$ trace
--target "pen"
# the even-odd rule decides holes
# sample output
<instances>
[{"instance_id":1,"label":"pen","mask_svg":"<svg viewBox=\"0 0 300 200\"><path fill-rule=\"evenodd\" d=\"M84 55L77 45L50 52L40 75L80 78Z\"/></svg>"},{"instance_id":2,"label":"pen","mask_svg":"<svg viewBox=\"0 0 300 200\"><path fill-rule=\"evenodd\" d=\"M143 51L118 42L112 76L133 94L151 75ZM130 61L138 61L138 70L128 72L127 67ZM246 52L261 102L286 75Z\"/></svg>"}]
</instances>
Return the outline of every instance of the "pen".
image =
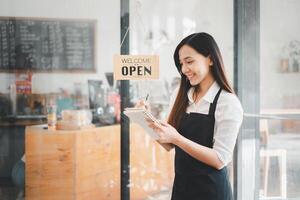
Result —
<instances>
[{"instance_id":1,"label":"pen","mask_svg":"<svg viewBox=\"0 0 300 200\"><path fill-rule=\"evenodd\" d=\"M149 92L146 97L145 101L147 101L147 100L149 96Z\"/></svg>"}]
</instances>

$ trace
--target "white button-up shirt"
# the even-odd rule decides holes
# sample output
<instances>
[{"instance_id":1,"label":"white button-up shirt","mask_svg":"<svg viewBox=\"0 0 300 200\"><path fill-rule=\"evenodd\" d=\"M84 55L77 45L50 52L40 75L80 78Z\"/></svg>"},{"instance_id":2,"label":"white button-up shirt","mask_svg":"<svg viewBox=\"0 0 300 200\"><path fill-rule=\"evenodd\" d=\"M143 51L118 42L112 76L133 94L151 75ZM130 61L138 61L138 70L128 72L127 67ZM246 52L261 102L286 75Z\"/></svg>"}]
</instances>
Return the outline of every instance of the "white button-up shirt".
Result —
<instances>
[{"instance_id":1,"label":"white button-up shirt","mask_svg":"<svg viewBox=\"0 0 300 200\"><path fill-rule=\"evenodd\" d=\"M216 152L220 160L223 164L225 166L232 160L232 156L237 137L243 118L243 110L240 102L236 95L228 92L223 89L219 97L216 108L215 114L214 141L213 148ZM193 112L207 114L209 113L209 108L211 103L213 103L214 98L221 87L215 81L203 97L197 102L194 102L193 97L194 87L191 87L187 93L189 101L189 104L186 111L188 113ZM171 97L170 103L170 107L169 111L171 111L176 98L177 94L179 88L177 88ZM197 134L201 134L200 132Z\"/></svg>"}]
</instances>

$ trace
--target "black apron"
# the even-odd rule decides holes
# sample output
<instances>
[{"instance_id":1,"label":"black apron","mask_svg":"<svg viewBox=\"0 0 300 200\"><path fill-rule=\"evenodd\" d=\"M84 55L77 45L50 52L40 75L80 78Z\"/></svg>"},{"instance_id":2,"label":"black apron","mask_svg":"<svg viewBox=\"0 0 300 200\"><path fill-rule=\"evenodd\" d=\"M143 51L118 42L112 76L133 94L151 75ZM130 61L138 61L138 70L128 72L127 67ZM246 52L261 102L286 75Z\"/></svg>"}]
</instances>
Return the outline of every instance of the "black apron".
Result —
<instances>
[{"instance_id":1,"label":"black apron","mask_svg":"<svg viewBox=\"0 0 300 200\"><path fill-rule=\"evenodd\" d=\"M175 175L172 193L172 200L232 200L232 191L228 176L227 168L225 167L220 170L218 170L205 164L189 155L178 147L175 145ZM212 148L213 142L215 120L214 116L218 99L222 89L220 89L216 95L213 102L210 106L208 114L196 113L185 113L181 121L178 132L185 137L197 143L207 147Z\"/></svg>"}]
</instances>

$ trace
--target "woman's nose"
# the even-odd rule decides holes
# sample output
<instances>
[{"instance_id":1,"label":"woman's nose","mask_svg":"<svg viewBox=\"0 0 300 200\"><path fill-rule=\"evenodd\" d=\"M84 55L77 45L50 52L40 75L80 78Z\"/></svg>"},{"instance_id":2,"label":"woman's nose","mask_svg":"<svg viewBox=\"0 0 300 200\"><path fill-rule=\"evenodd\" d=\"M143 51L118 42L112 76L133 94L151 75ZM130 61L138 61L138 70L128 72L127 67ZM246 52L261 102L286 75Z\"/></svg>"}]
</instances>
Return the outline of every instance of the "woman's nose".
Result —
<instances>
[{"instance_id":1,"label":"woman's nose","mask_svg":"<svg viewBox=\"0 0 300 200\"><path fill-rule=\"evenodd\" d=\"M181 71L183 74L188 71L188 67L187 67L183 64L182 63L181 70Z\"/></svg>"}]
</instances>

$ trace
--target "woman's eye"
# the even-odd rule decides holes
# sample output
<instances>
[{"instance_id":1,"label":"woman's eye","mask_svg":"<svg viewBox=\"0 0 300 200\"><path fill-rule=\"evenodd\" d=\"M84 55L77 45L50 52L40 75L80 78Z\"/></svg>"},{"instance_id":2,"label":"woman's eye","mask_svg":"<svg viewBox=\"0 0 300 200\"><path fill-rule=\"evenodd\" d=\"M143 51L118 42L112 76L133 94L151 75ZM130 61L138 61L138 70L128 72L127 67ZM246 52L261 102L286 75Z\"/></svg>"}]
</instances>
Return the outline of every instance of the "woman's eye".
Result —
<instances>
[{"instance_id":1,"label":"woman's eye","mask_svg":"<svg viewBox=\"0 0 300 200\"><path fill-rule=\"evenodd\" d=\"M186 63L191 64L193 63L193 61L189 61Z\"/></svg>"}]
</instances>

